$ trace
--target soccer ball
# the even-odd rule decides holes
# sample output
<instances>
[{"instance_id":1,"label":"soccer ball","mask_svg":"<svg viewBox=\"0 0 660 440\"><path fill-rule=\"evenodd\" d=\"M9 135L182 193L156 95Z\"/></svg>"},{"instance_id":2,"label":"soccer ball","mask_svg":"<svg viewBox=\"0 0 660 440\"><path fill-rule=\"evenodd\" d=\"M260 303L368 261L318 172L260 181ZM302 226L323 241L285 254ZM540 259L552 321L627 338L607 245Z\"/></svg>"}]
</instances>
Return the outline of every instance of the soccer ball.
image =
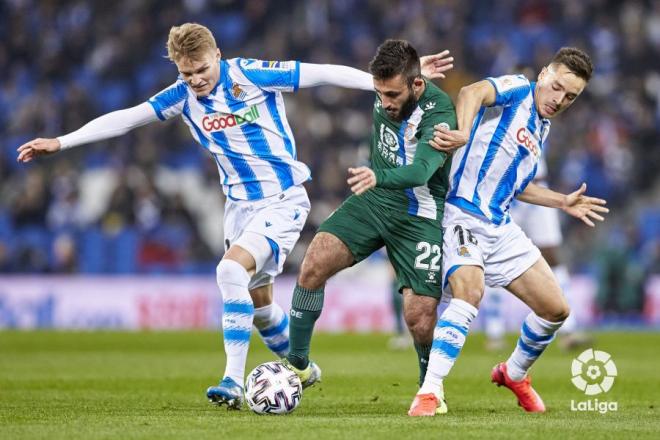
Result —
<instances>
[{"instance_id":1,"label":"soccer ball","mask_svg":"<svg viewBox=\"0 0 660 440\"><path fill-rule=\"evenodd\" d=\"M256 414L284 414L292 412L298 405L302 396L302 384L297 375L280 361L272 361L260 365L250 372L246 380L245 395L248 405Z\"/></svg>"}]
</instances>

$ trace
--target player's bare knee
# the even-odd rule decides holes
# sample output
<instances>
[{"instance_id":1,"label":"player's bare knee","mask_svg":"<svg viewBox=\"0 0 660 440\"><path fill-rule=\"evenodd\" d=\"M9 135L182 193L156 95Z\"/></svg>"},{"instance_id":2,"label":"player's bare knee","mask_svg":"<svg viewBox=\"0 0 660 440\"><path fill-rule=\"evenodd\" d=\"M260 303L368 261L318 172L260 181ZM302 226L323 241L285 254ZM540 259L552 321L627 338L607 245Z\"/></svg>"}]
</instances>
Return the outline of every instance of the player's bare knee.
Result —
<instances>
[{"instance_id":1,"label":"player's bare knee","mask_svg":"<svg viewBox=\"0 0 660 440\"><path fill-rule=\"evenodd\" d=\"M452 275L450 276L449 281L451 288L453 298L460 299L477 308L478 308L484 293L484 289L483 278L479 277L480 273L461 268Z\"/></svg>"},{"instance_id":2,"label":"player's bare knee","mask_svg":"<svg viewBox=\"0 0 660 440\"><path fill-rule=\"evenodd\" d=\"M550 322L561 322L566 320L570 314L570 307L565 303L561 305L538 316Z\"/></svg>"},{"instance_id":3,"label":"player's bare knee","mask_svg":"<svg viewBox=\"0 0 660 440\"><path fill-rule=\"evenodd\" d=\"M325 259L324 252L319 249L310 249L304 258L301 266L301 270L298 279L298 284L302 287L308 289L319 289L327 280L324 261Z\"/></svg>"},{"instance_id":4,"label":"player's bare knee","mask_svg":"<svg viewBox=\"0 0 660 440\"><path fill-rule=\"evenodd\" d=\"M323 285L326 280L322 270L318 263L308 261L303 263L298 279L298 284L302 287L308 289L317 289Z\"/></svg>"},{"instance_id":5,"label":"player's bare knee","mask_svg":"<svg viewBox=\"0 0 660 440\"><path fill-rule=\"evenodd\" d=\"M468 303L476 308L478 308L484 292L483 289L475 288L466 288L458 291L454 292L453 297L457 299L460 299Z\"/></svg>"},{"instance_id":6,"label":"player's bare knee","mask_svg":"<svg viewBox=\"0 0 660 440\"><path fill-rule=\"evenodd\" d=\"M430 344L433 339L433 333L435 324L432 320L428 319L422 319L412 322L407 322L410 333L413 339L416 343L423 344Z\"/></svg>"},{"instance_id":7,"label":"player's bare knee","mask_svg":"<svg viewBox=\"0 0 660 440\"><path fill-rule=\"evenodd\" d=\"M431 344L433 337L433 333L437 318L436 312L437 308L438 300L434 298L414 294L410 289L404 289L404 318L411 335L416 343L423 344Z\"/></svg>"},{"instance_id":8,"label":"player's bare knee","mask_svg":"<svg viewBox=\"0 0 660 440\"><path fill-rule=\"evenodd\" d=\"M556 313L552 322L558 322L565 321L569 316L571 311L568 305L564 304Z\"/></svg>"}]
</instances>

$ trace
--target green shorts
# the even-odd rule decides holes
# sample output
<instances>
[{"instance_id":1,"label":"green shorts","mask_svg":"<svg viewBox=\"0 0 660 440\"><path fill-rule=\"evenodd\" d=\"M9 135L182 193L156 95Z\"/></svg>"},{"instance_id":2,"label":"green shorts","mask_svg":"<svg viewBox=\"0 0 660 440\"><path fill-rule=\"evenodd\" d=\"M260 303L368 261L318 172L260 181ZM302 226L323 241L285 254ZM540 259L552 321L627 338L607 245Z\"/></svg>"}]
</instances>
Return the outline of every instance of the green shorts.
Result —
<instances>
[{"instance_id":1,"label":"green shorts","mask_svg":"<svg viewBox=\"0 0 660 440\"><path fill-rule=\"evenodd\" d=\"M441 298L442 233L441 220L434 220L411 215L380 206L362 196L351 196L343 202L341 206L320 225L318 231L329 233L339 238L350 250L357 264L382 247L386 247L389 259L395 271L399 290L410 287L416 294Z\"/></svg>"}]
</instances>

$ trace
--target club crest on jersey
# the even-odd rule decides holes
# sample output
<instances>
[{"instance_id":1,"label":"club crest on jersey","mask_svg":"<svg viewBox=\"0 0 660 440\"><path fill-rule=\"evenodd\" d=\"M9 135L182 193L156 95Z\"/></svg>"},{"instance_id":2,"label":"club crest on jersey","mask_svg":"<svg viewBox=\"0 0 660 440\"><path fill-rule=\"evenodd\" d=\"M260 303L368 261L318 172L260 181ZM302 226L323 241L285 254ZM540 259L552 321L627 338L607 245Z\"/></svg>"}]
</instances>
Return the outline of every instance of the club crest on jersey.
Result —
<instances>
[{"instance_id":1,"label":"club crest on jersey","mask_svg":"<svg viewBox=\"0 0 660 440\"><path fill-rule=\"evenodd\" d=\"M245 98L247 94L238 84L234 83L231 88L231 91L234 98L237 99L241 100Z\"/></svg>"},{"instance_id":2,"label":"club crest on jersey","mask_svg":"<svg viewBox=\"0 0 660 440\"><path fill-rule=\"evenodd\" d=\"M404 131L404 138L409 141L412 141L415 137L415 127L412 123L408 123L405 130Z\"/></svg>"},{"instance_id":3,"label":"club crest on jersey","mask_svg":"<svg viewBox=\"0 0 660 440\"><path fill-rule=\"evenodd\" d=\"M384 124L381 124L380 129L380 138L379 143L381 143L387 148L391 151L398 151L399 147L397 138L397 134L391 129Z\"/></svg>"},{"instance_id":4,"label":"club crest on jersey","mask_svg":"<svg viewBox=\"0 0 660 440\"><path fill-rule=\"evenodd\" d=\"M242 114L234 114L218 113L206 115L201 121L203 129L208 132L217 132L229 128L247 123L254 123L260 116L257 106L251 106Z\"/></svg>"},{"instance_id":5,"label":"club crest on jersey","mask_svg":"<svg viewBox=\"0 0 660 440\"><path fill-rule=\"evenodd\" d=\"M521 127L516 134L516 138L517 142L528 150L538 159L540 156L540 149L535 138L533 134L530 134L526 127Z\"/></svg>"}]
</instances>

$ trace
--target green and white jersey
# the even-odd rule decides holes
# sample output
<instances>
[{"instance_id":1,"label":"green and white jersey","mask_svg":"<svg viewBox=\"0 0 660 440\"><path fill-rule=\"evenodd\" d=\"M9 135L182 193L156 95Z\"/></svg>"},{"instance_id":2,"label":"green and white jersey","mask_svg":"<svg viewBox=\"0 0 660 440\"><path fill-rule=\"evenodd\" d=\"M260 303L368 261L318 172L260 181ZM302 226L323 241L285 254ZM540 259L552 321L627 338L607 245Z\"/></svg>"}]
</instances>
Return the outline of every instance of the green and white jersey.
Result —
<instances>
[{"instance_id":1,"label":"green and white jersey","mask_svg":"<svg viewBox=\"0 0 660 440\"><path fill-rule=\"evenodd\" d=\"M408 214L437 220L442 218L445 197L448 185L448 176L451 166L450 156L434 149L428 143L433 137L434 125L445 124L448 128L453 130L457 128L455 108L449 96L430 81L426 81L426 87L410 117L400 122L392 121L382 107L380 97L376 99L373 113L374 129L371 140L371 166L375 173L377 182L376 187L362 195L375 202Z\"/></svg>"}]
</instances>

